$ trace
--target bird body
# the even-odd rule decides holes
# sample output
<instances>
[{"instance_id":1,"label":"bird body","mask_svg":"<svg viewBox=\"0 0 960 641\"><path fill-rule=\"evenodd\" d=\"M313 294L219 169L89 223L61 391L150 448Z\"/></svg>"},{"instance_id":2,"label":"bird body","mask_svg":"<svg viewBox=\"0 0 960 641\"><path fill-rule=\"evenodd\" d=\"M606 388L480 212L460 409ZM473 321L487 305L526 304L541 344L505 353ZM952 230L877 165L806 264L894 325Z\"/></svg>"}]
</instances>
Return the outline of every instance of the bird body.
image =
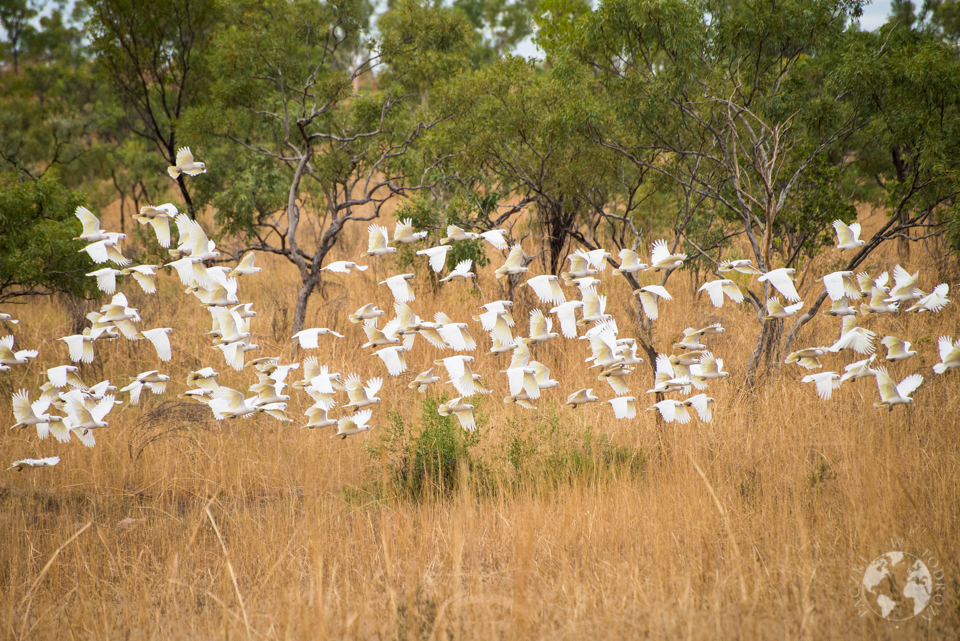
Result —
<instances>
[{"instance_id":1,"label":"bird body","mask_svg":"<svg viewBox=\"0 0 960 641\"><path fill-rule=\"evenodd\" d=\"M918 374L909 375L901 381L899 385L895 384L884 367L878 367L875 371L881 401L873 405L878 408L885 407L892 411L893 407L900 404L911 404L915 401L910 396L923 382L923 376Z\"/></svg>"},{"instance_id":2,"label":"bird body","mask_svg":"<svg viewBox=\"0 0 960 641\"><path fill-rule=\"evenodd\" d=\"M257 411L256 402L258 397L245 398L243 394L237 390L222 386L213 394L213 399L207 404L217 420L234 419L252 415Z\"/></svg>"},{"instance_id":3,"label":"bird body","mask_svg":"<svg viewBox=\"0 0 960 641\"><path fill-rule=\"evenodd\" d=\"M176 181L183 173L190 176L195 176L206 172L206 167L205 163L195 161L194 157L189 147L183 147L177 150L176 164L167 168L168 175Z\"/></svg>"},{"instance_id":4,"label":"bird body","mask_svg":"<svg viewBox=\"0 0 960 641\"><path fill-rule=\"evenodd\" d=\"M385 314L385 312L377 308L376 304L371 303L363 306L353 314L349 316L349 321L355 324L358 323L362 320L367 320L376 318Z\"/></svg>"},{"instance_id":5,"label":"bird body","mask_svg":"<svg viewBox=\"0 0 960 641\"><path fill-rule=\"evenodd\" d=\"M895 284L893 288L888 292L888 297L884 300L889 303L900 303L922 298L923 294L916 286L919 276L919 271L912 275L899 265L896 265L893 273Z\"/></svg>"},{"instance_id":6,"label":"bird body","mask_svg":"<svg viewBox=\"0 0 960 641\"><path fill-rule=\"evenodd\" d=\"M651 265L644 271L668 271L682 266L683 262L688 256L685 254L672 254L665 240L659 240L653 243L651 258Z\"/></svg>"},{"instance_id":7,"label":"bird body","mask_svg":"<svg viewBox=\"0 0 960 641\"><path fill-rule=\"evenodd\" d=\"M108 236L100 230L100 219L84 206L78 206L75 211L75 215L82 224L82 230L81 235L73 239L75 240L81 240L92 243L108 239Z\"/></svg>"},{"instance_id":8,"label":"bird body","mask_svg":"<svg viewBox=\"0 0 960 641\"><path fill-rule=\"evenodd\" d=\"M734 281L727 279L714 280L703 284L698 290L707 292L714 307L722 307L725 295L731 300L736 303L743 303L744 297L739 288Z\"/></svg>"},{"instance_id":9,"label":"bird body","mask_svg":"<svg viewBox=\"0 0 960 641\"><path fill-rule=\"evenodd\" d=\"M592 262L589 255L582 249L578 249L577 251L567 256L567 258L570 262L570 266L569 271L561 273L561 278L565 281L597 275L598 270L591 268Z\"/></svg>"},{"instance_id":10,"label":"bird body","mask_svg":"<svg viewBox=\"0 0 960 641\"><path fill-rule=\"evenodd\" d=\"M910 349L912 343L903 341L893 336L886 336L879 342L887 348L888 352L886 358L889 361L902 361L918 354L916 351Z\"/></svg>"},{"instance_id":11,"label":"bird body","mask_svg":"<svg viewBox=\"0 0 960 641\"><path fill-rule=\"evenodd\" d=\"M475 277L474 273L470 271L473 262L471 259L467 259L457 264L454 270L449 273L445 278L440 279L440 282L447 282L453 280L464 280Z\"/></svg>"},{"instance_id":12,"label":"bird body","mask_svg":"<svg viewBox=\"0 0 960 641\"><path fill-rule=\"evenodd\" d=\"M415 294L407 281L415 278L415 274L402 274L390 277L385 280L380 282L379 284L388 286L397 303L407 303L415 299Z\"/></svg>"},{"instance_id":13,"label":"bird body","mask_svg":"<svg viewBox=\"0 0 960 641\"><path fill-rule=\"evenodd\" d=\"M598 402L600 399L592 394L594 388L588 388L579 390L568 396L568 398L565 405L574 409L580 405Z\"/></svg>"},{"instance_id":14,"label":"bird body","mask_svg":"<svg viewBox=\"0 0 960 641\"><path fill-rule=\"evenodd\" d=\"M703 394L699 394L690 397L683 402L684 407L693 407L701 421L709 423L712 419L712 406L714 399Z\"/></svg>"},{"instance_id":15,"label":"bird body","mask_svg":"<svg viewBox=\"0 0 960 641\"><path fill-rule=\"evenodd\" d=\"M417 375L413 381L408 386L409 389L416 389L419 393L424 393L430 385L441 382L441 378L434 375L434 366L429 369Z\"/></svg>"},{"instance_id":16,"label":"bird body","mask_svg":"<svg viewBox=\"0 0 960 641\"><path fill-rule=\"evenodd\" d=\"M431 268L434 272L439 273L443 271L445 264L447 254L453 247L449 245L439 245L441 246L432 247L417 251L417 255L423 255L428 257L428 261Z\"/></svg>"},{"instance_id":17,"label":"bird body","mask_svg":"<svg viewBox=\"0 0 960 641\"><path fill-rule=\"evenodd\" d=\"M95 339L92 335L90 328L86 328L82 334L64 337L57 339L66 343L68 347L70 359L74 362L92 363L94 359L94 354L93 343Z\"/></svg>"},{"instance_id":18,"label":"bird body","mask_svg":"<svg viewBox=\"0 0 960 641\"><path fill-rule=\"evenodd\" d=\"M838 389L840 385L841 377L834 372L821 372L804 376L801 380L802 383L815 383L818 396L823 400L830 400L833 390Z\"/></svg>"},{"instance_id":19,"label":"bird body","mask_svg":"<svg viewBox=\"0 0 960 641\"><path fill-rule=\"evenodd\" d=\"M320 405L315 404L307 409L305 415L308 419L307 423L301 426L302 428L315 429L338 425L338 420L329 418L328 409Z\"/></svg>"},{"instance_id":20,"label":"bird body","mask_svg":"<svg viewBox=\"0 0 960 641\"><path fill-rule=\"evenodd\" d=\"M795 288L793 277L795 273L795 269L789 268L779 268L767 272L758 277L759 282L767 282L783 295L789 301L796 303L801 300Z\"/></svg>"},{"instance_id":21,"label":"bird body","mask_svg":"<svg viewBox=\"0 0 960 641\"><path fill-rule=\"evenodd\" d=\"M175 219L179 212L176 206L170 202L159 206L147 206L141 207L139 213L134 213L132 218L142 225L151 225L157 237L158 243L162 248L169 248L171 243L170 226L170 220Z\"/></svg>"},{"instance_id":22,"label":"bird body","mask_svg":"<svg viewBox=\"0 0 960 641\"><path fill-rule=\"evenodd\" d=\"M577 338L578 334L577 328L578 324L576 316L576 310L584 307L584 303L580 301L569 301L548 310L553 314L556 314L563 336L567 338Z\"/></svg>"},{"instance_id":23,"label":"bird body","mask_svg":"<svg viewBox=\"0 0 960 641\"><path fill-rule=\"evenodd\" d=\"M132 275L135 280L144 292L150 294L157 293L155 278L159 267L156 265L139 265L122 270L122 275Z\"/></svg>"},{"instance_id":24,"label":"bird body","mask_svg":"<svg viewBox=\"0 0 960 641\"><path fill-rule=\"evenodd\" d=\"M479 237L488 242L497 250L504 250L508 248L505 230L495 229L493 230L479 233Z\"/></svg>"},{"instance_id":25,"label":"bird body","mask_svg":"<svg viewBox=\"0 0 960 641\"><path fill-rule=\"evenodd\" d=\"M934 365L933 369L936 374L943 374L951 369L960 367L960 341L954 343L952 337L948 336L941 336L938 340L938 349L941 362Z\"/></svg>"},{"instance_id":26,"label":"bird body","mask_svg":"<svg viewBox=\"0 0 960 641\"><path fill-rule=\"evenodd\" d=\"M349 273L354 269L361 271L366 271L369 266L358 265L357 263L349 261L335 261L323 267L320 271L325 271L325 270L337 273Z\"/></svg>"},{"instance_id":27,"label":"bird body","mask_svg":"<svg viewBox=\"0 0 960 641\"><path fill-rule=\"evenodd\" d=\"M16 352L12 351L16 340L13 334L0 338L0 366L7 366L27 364L30 358L35 358L40 354L35 350L21 350Z\"/></svg>"},{"instance_id":28,"label":"bird body","mask_svg":"<svg viewBox=\"0 0 960 641\"><path fill-rule=\"evenodd\" d=\"M850 380L855 380L861 378L875 376L875 372L871 367L877 356L874 352L869 358L849 364L844 369L844 373L840 378L840 383Z\"/></svg>"},{"instance_id":29,"label":"bird body","mask_svg":"<svg viewBox=\"0 0 960 641\"><path fill-rule=\"evenodd\" d=\"M850 349L859 354L872 354L875 350L873 344L873 340L877 335L873 332L858 326L855 316L844 316L840 339L829 348L831 352L837 352L843 349Z\"/></svg>"},{"instance_id":30,"label":"bird body","mask_svg":"<svg viewBox=\"0 0 960 641\"><path fill-rule=\"evenodd\" d=\"M52 399L48 397L43 397L31 404L29 400L29 393L26 389L22 389L12 395L13 412L17 423L13 425L11 429L18 427L38 426L38 430L41 434L40 438L45 438L46 430L41 431L40 425L48 424L55 420L61 420L62 417L52 417L48 412Z\"/></svg>"},{"instance_id":31,"label":"bird body","mask_svg":"<svg viewBox=\"0 0 960 641\"><path fill-rule=\"evenodd\" d=\"M242 259L238 262L237 266L230 271L229 276L233 278L244 275L251 275L262 271L262 268L255 266L255 253L251 251L244 255Z\"/></svg>"},{"instance_id":32,"label":"bird body","mask_svg":"<svg viewBox=\"0 0 960 641\"><path fill-rule=\"evenodd\" d=\"M333 330L326 328L309 328L296 333L291 338L297 340L302 348L309 349L315 349L319 347L319 336L333 335L339 338L344 338L344 336Z\"/></svg>"},{"instance_id":33,"label":"bird body","mask_svg":"<svg viewBox=\"0 0 960 641\"><path fill-rule=\"evenodd\" d=\"M419 232L413 232L413 224L412 219L408 218L397 223L395 227L394 236L394 242L408 244L425 238L429 233L425 231Z\"/></svg>"},{"instance_id":34,"label":"bird body","mask_svg":"<svg viewBox=\"0 0 960 641\"><path fill-rule=\"evenodd\" d=\"M859 223L854 223L847 225L842 221L838 219L832 223L838 237L837 248L841 250L854 249L858 248L864 245L866 242L858 238L862 229Z\"/></svg>"},{"instance_id":35,"label":"bird body","mask_svg":"<svg viewBox=\"0 0 960 641\"><path fill-rule=\"evenodd\" d=\"M130 392L130 402L133 406L138 404L142 390L146 388L156 395L164 394L166 387L166 383L170 380L169 376L161 374L156 370L152 370L139 374L136 378L131 377L131 384L119 390L121 393L126 392Z\"/></svg>"},{"instance_id":36,"label":"bird body","mask_svg":"<svg viewBox=\"0 0 960 641\"><path fill-rule=\"evenodd\" d=\"M388 373L392 376L398 376L407 370L407 365L405 361L403 353L407 349L401 345L397 345L384 348L375 352L375 353L384 363L388 369Z\"/></svg>"},{"instance_id":37,"label":"bird body","mask_svg":"<svg viewBox=\"0 0 960 641\"><path fill-rule=\"evenodd\" d=\"M831 302L831 306L830 309L824 310L823 315L828 317L835 316L844 317L855 316L857 312L856 308L850 306L848 298L844 297Z\"/></svg>"},{"instance_id":38,"label":"bird body","mask_svg":"<svg viewBox=\"0 0 960 641\"><path fill-rule=\"evenodd\" d=\"M744 274L751 275L762 275L762 272L752 265L752 261L747 259L738 259L740 260L725 261L721 262L718 268L721 273L728 273L734 271Z\"/></svg>"},{"instance_id":39,"label":"bird body","mask_svg":"<svg viewBox=\"0 0 960 641\"><path fill-rule=\"evenodd\" d=\"M664 287L656 285L650 285L635 290L634 294L639 296L644 312L649 319L656 320L659 314L658 309L657 299L672 300L672 297Z\"/></svg>"},{"instance_id":40,"label":"bird body","mask_svg":"<svg viewBox=\"0 0 960 641\"><path fill-rule=\"evenodd\" d=\"M138 337L148 340L153 344L161 361L167 362L171 360L172 356L171 346L169 340L169 334L173 332L172 328L157 328L155 329L147 330L139 334Z\"/></svg>"},{"instance_id":41,"label":"bird body","mask_svg":"<svg viewBox=\"0 0 960 641\"><path fill-rule=\"evenodd\" d=\"M557 305L564 303L566 300L562 290L559 285L557 277L553 275L538 275L527 280L523 283L532 289L539 300L543 303L549 303Z\"/></svg>"},{"instance_id":42,"label":"bird body","mask_svg":"<svg viewBox=\"0 0 960 641\"><path fill-rule=\"evenodd\" d=\"M512 247L504 264L495 270L495 277L498 279L506 275L520 274L529 272L529 269L523 264L526 257L520 245L518 244Z\"/></svg>"},{"instance_id":43,"label":"bird body","mask_svg":"<svg viewBox=\"0 0 960 641\"><path fill-rule=\"evenodd\" d=\"M350 416L341 417L337 422L338 430L336 435L345 440L349 435L354 435L371 429L368 423L372 415L372 410L368 409L354 414Z\"/></svg>"},{"instance_id":44,"label":"bird body","mask_svg":"<svg viewBox=\"0 0 960 641\"><path fill-rule=\"evenodd\" d=\"M474 431L476 427L475 419L473 413L474 406L463 402L462 397L458 397L440 405L437 412L442 416L447 416L452 413L456 416L462 428L466 431Z\"/></svg>"},{"instance_id":45,"label":"bird body","mask_svg":"<svg viewBox=\"0 0 960 641\"><path fill-rule=\"evenodd\" d=\"M636 406L635 404L636 398L632 396L624 396L604 401L600 404L605 404L610 405L613 410L616 419L632 419L636 417Z\"/></svg>"},{"instance_id":46,"label":"bird body","mask_svg":"<svg viewBox=\"0 0 960 641\"><path fill-rule=\"evenodd\" d=\"M447 237L441 239L441 243L445 244L449 242L456 241L474 240L480 238L480 235L472 232L466 232L457 226L453 225L447 225Z\"/></svg>"},{"instance_id":47,"label":"bird body","mask_svg":"<svg viewBox=\"0 0 960 641\"><path fill-rule=\"evenodd\" d=\"M89 430L103 428L108 426L104 419L114 406L115 398L111 395L106 396L92 407L88 407L85 403L80 390L73 390L65 396L66 403L65 408L67 415L63 420L64 424L74 433L81 433Z\"/></svg>"},{"instance_id":48,"label":"bird body","mask_svg":"<svg viewBox=\"0 0 960 641\"><path fill-rule=\"evenodd\" d=\"M361 254L361 257L368 256L380 256L397 252L397 248L388 246L389 238L389 233L386 227L373 224L368 227L369 240L368 238L368 248L367 252Z\"/></svg>"},{"instance_id":49,"label":"bird body","mask_svg":"<svg viewBox=\"0 0 960 641\"><path fill-rule=\"evenodd\" d=\"M25 469L31 469L56 466L60 461L60 457L55 456L38 459L29 458L15 461L8 470L16 470L21 472Z\"/></svg>"},{"instance_id":50,"label":"bird body","mask_svg":"<svg viewBox=\"0 0 960 641\"><path fill-rule=\"evenodd\" d=\"M474 358L469 356L458 355L434 361L434 365L443 365L447 371L450 377L450 381L461 395L461 397L470 397L477 393L481 393L482 386L478 386L477 381L468 363L474 362Z\"/></svg>"},{"instance_id":51,"label":"bird body","mask_svg":"<svg viewBox=\"0 0 960 641\"><path fill-rule=\"evenodd\" d=\"M874 286L870 291L870 300L866 303L862 303L860 307L861 314L866 315L873 313L894 313L898 311L899 303L895 301L891 302L886 301L887 291Z\"/></svg>"},{"instance_id":52,"label":"bird body","mask_svg":"<svg viewBox=\"0 0 960 641\"><path fill-rule=\"evenodd\" d=\"M919 313L927 311L936 313L940 311L943 307L950 303L947 297L949 290L949 285L944 283L935 287L932 293L922 298L915 304L908 308L907 312L915 311Z\"/></svg>"},{"instance_id":53,"label":"bird body","mask_svg":"<svg viewBox=\"0 0 960 641\"><path fill-rule=\"evenodd\" d=\"M370 406L381 402L380 398L376 397L376 393L381 389L383 382L381 378L368 379L366 386L362 385L360 377L356 374L350 374L347 378L345 385L350 402L344 406L344 408L351 407L355 410Z\"/></svg>"},{"instance_id":54,"label":"bird body","mask_svg":"<svg viewBox=\"0 0 960 641\"><path fill-rule=\"evenodd\" d=\"M785 362L787 364L796 363L807 369L817 369L822 367L818 359L830 351L827 347L818 347L816 348L808 348L796 351L789 354Z\"/></svg>"},{"instance_id":55,"label":"bird body","mask_svg":"<svg viewBox=\"0 0 960 641\"><path fill-rule=\"evenodd\" d=\"M850 271L838 271L826 275L821 279L829 296L832 301L836 302L846 298L853 300L857 300L861 298L861 293L858 284L854 279L854 272Z\"/></svg>"},{"instance_id":56,"label":"bird body","mask_svg":"<svg viewBox=\"0 0 960 641\"><path fill-rule=\"evenodd\" d=\"M673 422L677 422L681 424L689 423L691 419L690 415L686 408L684 402L672 399L666 399L657 403L646 409L649 411L659 411L664 421L668 423Z\"/></svg>"},{"instance_id":57,"label":"bird body","mask_svg":"<svg viewBox=\"0 0 960 641\"><path fill-rule=\"evenodd\" d=\"M530 311L530 336L524 339L524 342L542 342L559 337L558 333L552 331L552 318L545 316L540 309L535 309Z\"/></svg>"},{"instance_id":58,"label":"bird body","mask_svg":"<svg viewBox=\"0 0 960 641\"><path fill-rule=\"evenodd\" d=\"M438 312L435 316L435 321L441 325L437 330L438 333L445 343L456 351L472 351L476 349L477 345L475 341L467 330L467 323L455 323L442 312Z\"/></svg>"},{"instance_id":59,"label":"bird body","mask_svg":"<svg viewBox=\"0 0 960 641\"><path fill-rule=\"evenodd\" d=\"M769 314L763 317L766 320L788 318L796 315L803 305L802 301L792 305L786 306L782 305L777 297L767 298L766 305Z\"/></svg>"},{"instance_id":60,"label":"bird body","mask_svg":"<svg viewBox=\"0 0 960 641\"><path fill-rule=\"evenodd\" d=\"M618 256L621 262L620 266L611 273L614 275L621 275L625 273L632 273L634 274L646 269L648 265L640 262L638 253L631 249L622 249Z\"/></svg>"}]
</instances>

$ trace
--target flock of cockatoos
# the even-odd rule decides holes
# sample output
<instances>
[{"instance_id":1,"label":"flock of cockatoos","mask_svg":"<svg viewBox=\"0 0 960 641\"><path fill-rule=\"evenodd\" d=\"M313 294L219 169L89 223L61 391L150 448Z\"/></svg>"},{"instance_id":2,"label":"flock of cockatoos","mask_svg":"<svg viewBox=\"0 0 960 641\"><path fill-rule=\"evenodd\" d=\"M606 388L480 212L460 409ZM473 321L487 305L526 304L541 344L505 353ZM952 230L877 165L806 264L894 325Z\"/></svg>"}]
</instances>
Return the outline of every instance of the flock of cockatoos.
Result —
<instances>
[{"instance_id":1,"label":"flock of cockatoos","mask_svg":"<svg viewBox=\"0 0 960 641\"><path fill-rule=\"evenodd\" d=\"M530 311L528 337L515 336L510 301L487 302L473 319L491 336L491 354L511 354L505 373L510 394L503 401L531 409L544 391L560 385L545 365L531 358L531 347L558 338L584 340L590 352L586 361L610 387L614 397L601 402L592 387L570 393L565 404L572 408L591 403L610 405L616 419L635 419L637 398L630 394L629 380L640 359L635 339L620 336L614 317L605 313L607 297L597 291L611 253L579 250L568 256L569 268L559 276L536 275L523 282L548 309ZM211 313L213 347L221 351L227 365L237 370L252 364L259 373L248 394L218 384L213 366L189 373L188 390L179 396L207 405L216 419L237 418L263 413L287 422L287 378L301 363L280 364L280 358L262 357L246 362L246 353L259 347L251 342L252 305L238 299L238 278L260 272L250 252L233 268L207 265L221 256L200 225L172 204L143 208L134 219L153 228L158 242L175 259L163 266L173 268L186 288ZM821 280L833 304L823 314L843 317L839 339L833 345L797 350L785 359L809 370L821 369L820 357L847 349L868 358L846 365L844 373L818 372L803 377L825 401L843 381L875 376L880 396L879 408L908 403L924 378L916 373L896 383L884 367L876 366L875 333L857 325L855 301L861 300L860 315L899 312L939 312L947 303L948 284L940 284L928 295L917 288L918 272L912 275L897 265L891 283L887 272L876 278L847 271L830 273ZM409 283L415 274L392 275L382 282L393 295L395 317L379 327L384 311L369 303L348 317L353 324L361 323L368 340L360 348L372 348L391 378L407 373L406 357L418 334L435 349L458 353L435 361L433 367L417 375L408 386L422 393L448 376L459 396L439 406L440 415L455 415L465 430L476 429L470 397L490 392L471 367L478 346L465 322L456 322L440 311L432 322L421 319L410 306L416 296ZM89 448L95 445L94 431L105 426L118 394L129 393L129 403L136 406L144 389L163 395L171 378L155 370L140 373L120 390L107 380L88 387L73 364L48 369L38 399L31 403L29 391L21 390L12 395L17 427L36 426L39 438L69 442L73 436ZM170 328L141 329L138 312L117 289L117 276L132 276L145 293L155 293L159 265L132 266L121 251L122 234L101 231L98 218L81 206L75 212L84 229L78 239L90 243L83 249L96 264L114 263L88 274L112 300L87 316L92 325L78 335L62 337L72 362L92 363L97 340L149 340L163 362L171 360ZM662 400L651 406L667 422L689 423L692 411L703 421L711 421L713 400L703 392L713 380L727 377L723 364L704 344L705 337L725 332L719 323L699 329L688 328L674 346L678 354L657 354L654 387L646 392L686 396ZM315 403L306 411L306 428L335 427L342 438L368 430L383 378L362 381L356 373L342 377L310 355L303 360L303 378L290 386L308 393ZM418 251L437 274L443 272L452 242L481 239L509 255L495 277L529 272L521 246L509 246L501 229L473 234L450 224L440 245ZM794 317L803 306L793 281L794 270L782 268L762 273L747 260L721 262L718 272L746 274L768 283L788 301L785 305L776 297L766 300L767 319ZM667 271L680 267L688 256L672 253L664 240L653 243L650 264L643 264L635 250L622 249L614 276L642 271ZM722 278L700 286L715 307L745 299L734 280ZM664 286L650 285L635 290L647 318L657 319L661 302L673 300ZM38 356L37 350L14 351L14 335L0 338L0 372ZM932 367L938 375L960 366L960 342L945 336L938 341L941 362ZM363 256L377 257L397 252L384 226L369 226L369 246ZM887 335L879 341L887 350L886 361L899 362L918 355L909 342ZM345 338L333 329L306 328L292 336L304 350L318 348L321 337ZM834 221L840 250L862 247L859 225ZM205 165L195 162L189 149L181 149L170 176L203 174ZM393 243L410 243L427 238L427 231L415 232L409 219L395 225ZM474 278L471 260L458 263L440 282ZM11 470L56 465L59 457L17 460ZM322 269L344 274L368 269L351 261L336 261ZM352 412L330 417L344 389L349 401L341 407ZM180 243L171 250L171 220L176 225ZM575 287L580 299L567 301L564 287ZM19 322L0 313L0 321ZM553 315L561 331L553 332Z\"/></svg>"}]
</instances>

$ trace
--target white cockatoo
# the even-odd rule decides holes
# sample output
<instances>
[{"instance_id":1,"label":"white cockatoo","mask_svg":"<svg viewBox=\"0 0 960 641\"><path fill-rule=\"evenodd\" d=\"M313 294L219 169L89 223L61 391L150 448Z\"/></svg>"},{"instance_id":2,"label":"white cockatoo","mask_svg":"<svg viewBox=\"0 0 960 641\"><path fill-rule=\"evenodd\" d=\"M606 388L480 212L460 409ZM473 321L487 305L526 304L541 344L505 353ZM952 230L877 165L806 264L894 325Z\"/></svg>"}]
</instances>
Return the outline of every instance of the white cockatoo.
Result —
<instances>
[{"instance_id":1,"label":"white cockatoo","mask_svg":"<svg viewBox=\"0 0 960 641\"><path fill-rule=\"evenodd\" d=\"M687 254L672 254L668 246L666 241L661 239L653 243L651 255L651 265L644 271L668 271L682 266L683 262L687 258Z\"/></svg>"},{"instance_id":2,"label":"white cockatoo","mask_svg":"<svg viewBox=\"0 0 960 641\"><path fill-rule=\"evenodd\" d=\"M164 248L169 248L171 243L170 225L170 221L176 218L179 212L176 206L170 202L159 206L147 206L141 207L140 211L133 214L133 217L139 224L144 225L150 224L153 228L157 237L159 245Z\"/></svg>"},{"instance_id":3,"label":"white cockatoo","mask_svg":"<svg viewBox=\"0 0 960 641\"><path fill-rule=\"evenodd\" d=\"M206 167L205 163L195 161L194 157L189 147L183 147L177 150L176 164L172 166L168 166L167 171L171 178L177 180L182 173L191 176L195 176L206 172Z\"/></svg>"},{"instance_id":4,"label":"white cockatoo","mask_svg":"<svg viewBox=\"0 0 960 641\"><path fill-rule=\"evenodd\" d=\"M367 256L380 256L398 252L396 247L389 247L389 233L386 227L371 224L368 228L368 251L361 254L361 258Z\"/></svg>"},{"instance_id":5,"label":"white cockatoo","mask_svg":"<svg viewBox=\"0 0 960 641\"><path fill-rule=\"evenodd\" d=\"M851 223L849 226L839 219L832 222L837 235L837 248L841 250L854 249L864 246L865 242L859 238L861 231L861 227L859 223Z\"/></svg>"},{"instance_id":6,"label":"white cockatoo","mask_svg":"<svg viewBox=\"0 0 960 641\"><path fill-rule=\"evenodd\" d=\"M767 272L758 277L758 282L768 282L789 301L796 303L801 301L800 297L796 290L793 280L795 269L789 268L779 268Z\"/></svg>"},{"instance_id":7,"label":"white cockatoo","mask_svg":"<svg viewBox=\"0 0 960 641\"><path fill-rule=\"evenodd\" d=\"M396 223L394 234L394 243L411 243L425 238L429 233L425 231L417 232L413 232L413 223L412 219L408 218Z\"/></svg>"}]
</instances>

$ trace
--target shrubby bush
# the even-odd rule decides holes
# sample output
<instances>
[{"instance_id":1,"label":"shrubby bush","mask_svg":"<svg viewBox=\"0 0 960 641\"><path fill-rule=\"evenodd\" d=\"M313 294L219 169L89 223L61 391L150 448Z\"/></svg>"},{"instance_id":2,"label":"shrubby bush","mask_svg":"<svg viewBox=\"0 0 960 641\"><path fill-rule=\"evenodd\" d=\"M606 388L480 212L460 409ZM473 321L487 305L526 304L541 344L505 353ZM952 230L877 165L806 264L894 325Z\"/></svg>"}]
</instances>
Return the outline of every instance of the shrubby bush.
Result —
<instances>
[{"instance_id":1,"label":"shrubby bush","mask_svg":"<svg viewBox=\"0 0 960 641\"><path fill-rule=\"evenodd\" d=\"M409 421L397 412L392 413L366 450L372 464L367 481L345 489L346 498L356 501L394 497L418 501L428 498L445 498L466 490L478 496L523 492L577 482L595 482L642 476L648 459L642 450L618 445L591 426L579 427L571 419L562 420L554 403L532 420L509 420L502 440L494 446L490 441L490 427L481 409L482 397L471 397L478 429L473 432L464 432L455 416L440 417L436 409L448 399L445 394L438 397L428 396L422 400L419 421Z\"/></svg>"}]
</instances>

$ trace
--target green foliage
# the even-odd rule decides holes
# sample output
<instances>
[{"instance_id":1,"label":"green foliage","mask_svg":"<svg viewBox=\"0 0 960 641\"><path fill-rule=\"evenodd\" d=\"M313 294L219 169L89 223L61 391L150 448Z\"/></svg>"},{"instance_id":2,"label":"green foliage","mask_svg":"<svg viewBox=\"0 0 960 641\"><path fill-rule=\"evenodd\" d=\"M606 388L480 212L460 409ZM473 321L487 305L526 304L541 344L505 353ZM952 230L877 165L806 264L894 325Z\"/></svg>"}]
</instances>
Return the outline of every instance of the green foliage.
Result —
<instances>
[{"instance_id":1,"label":"green foliage","mask_svg":"<svg viewBox=\"0 0 960 641\"><path fill-rule=\"evenodd\" d=\"M384 87L396 86L401 90L424 93L438 82L454 76L470 67L470 54L476 37L465 15L460 11L421 0L400 0L392 9L379 18L377 25L381 35L377 44L378 52L388 68L381 76L381 82Z\"/></svg>"},{"instance_id":2,"label":"green foliage","mask_svg":"<svg viewBox=\"0 0 960 641\"><path fill-rule=\"evenodd\" d=\"M418 268L424 269L427 276L435 281L437 274L427 267L424 258L416 256L416 251L435 243L439 243L439 238L445 234L447 224L465 225L466 229L470 230L469 221L465 222L466 218L445 216L439 201L427 196L416 196L402 202L393 215L397 221L411 219L415 231L429 230L434 239L428 237L421 241L399 246L396 258L401 269ZM447 253L445 266L451 269L463 260L472 260L475 268L483 268L491 263L486 254L485 242L481 240L452 242L452 249ZM453 202L447 211L457 211L463 203Z\"/></svg>"},{"instance_id":3,"label":"green foliage","mask_svg":"<svg viewBox=\"0 0 960 641\"><path fill-rule=\"evenodd\" d=\"M476 46L472 49L471 57L475 68L489 63L505 54L509 53L522 41L533 33L533 14L538 4L538 0L454 0L453 6L465 14L479 37Z\"/></svg>"},{"instance_id":4,"label":"green foliage","mask_svg":"<svg viewBox=\"0 0 960 641\"><path fill-rule=\"evenodd\" d=\"M647 458L642 450L617 445L606 435L589 426L578 428L569 417L561 419L554 403L538 421L512 420L508 424L504 457L507 469L512 473L512 483L517 484L547 485L572 482L579 479L596 480L603 478L636 477L642 474L646 466Z\"/></svg>"},{"instance_id":5,"label":"green foliage","mask_svg":"<svg viewBox=\"0 0 960 641\"><path fill-rule=\"evenodd\" d=\"M559 484L641 477L648 460L642 450L617 445L607 436L590 427L578 428L569 418L562 421L554 404L534 421L512 420L504 426L502 443L492 450L484 447L491 434L479 409L479 397L471 397L478 427L476 432L464 432L454 416L441 417L437 412L439 405L447 399L445 395L439 398L425 397L421 403L421 415L418 423L409 423L398 412L389 414L387 423L378 430L376 441L366 449L372 464L370 482L344 490L349 498L396 496L417 501L429 497L448 497L466 488L479 497L504 492L521 492L555 487Z\"/></svg>"},{"instance_id":6,"label":"green foliage","mask_svg":"<svg viewBox=\"0 0 960 641\"><path fill-rule=\"evenodd\" d=\"M149 141L151 152L157 152L167 165L175 164L179 147L191 147L199 159L203 150L179 136L180 121L188 108L205 102L212 78L204 53L220 18L220 7L216 0L168 0L162 3L144 2L137 0L91 0L85 4L90 8L88 27L101 76L106 80L123 115L121 124L131 134ZM175 184L190 214L195 217L196 208L185 180L182 175Z\"/></svg>"},{"instance_id":7,"label":"green foliage","mask_svg":"<svg viewBox=\"0 0 960 641\"><path fill-rule=\"evenodd\" d=\"M74 215L76 207L85 203L82 196L66 188L57 181L52 171L36 180L23 179L14 173L0 174L0 301L29 294L67 293L79 297L91 296L96 290L96 281L84 275L94 268L86 254L78 253L85 244L72 239L82 230Z\"/></svg>"},{"instance_id":8,"label":"green foliage","mask_svg":"<svg viewBox=\"0 0 960 641\"><path fill-rule=\"evenodd\" d=\"M878 32L858 34L855 43L835 73L845 78L850 91L864 104L869 121L856 141L857 169L860 180L857 196L865 200L870 198L903 220L929 215L952 231L957 230L960 216L956 194L960 193L960 63L954 47L924 33L889 25ZM954 247L960 251L960 234L953 233Z\"/></svg>"},{"instance_id":9,"label":"green foliage","mask_svg":"<svg viewBox=\"0 0 960 641\"><path fill-rule=\"evenodd\" d=\"M388 413L388 421L381 431L378 441L368 449L369 457L385 466L386 481L394 492L416 500L430 496L447 496L453 493L470 477L474 483L482 482L487 474L481 460L473 453L485 433L486 424L479 412L479 403L475 396L471 399L477 424L476 432L463 431L455 415L442 416L437 413L438 406L447 400L444 395L439 398L427 397L422 401L419 425L408 424L399 413Z\"/></svg>"}]
</instances>

